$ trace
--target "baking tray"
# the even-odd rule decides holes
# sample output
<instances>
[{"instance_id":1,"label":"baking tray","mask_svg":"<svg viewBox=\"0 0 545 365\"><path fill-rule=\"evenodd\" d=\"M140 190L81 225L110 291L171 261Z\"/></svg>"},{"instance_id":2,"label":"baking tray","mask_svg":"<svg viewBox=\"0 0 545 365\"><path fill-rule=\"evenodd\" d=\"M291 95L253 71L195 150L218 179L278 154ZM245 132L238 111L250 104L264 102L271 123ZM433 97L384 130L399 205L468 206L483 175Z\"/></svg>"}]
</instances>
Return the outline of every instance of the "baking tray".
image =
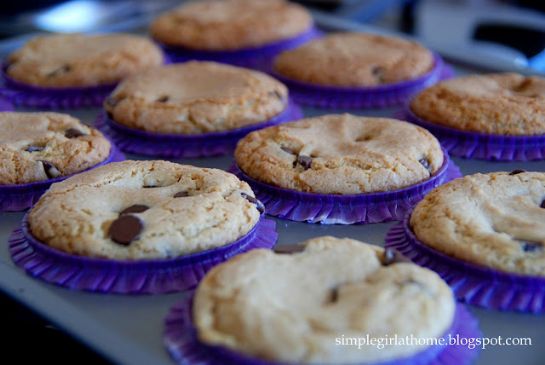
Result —
<instances>
[{"instance_id":1,"label":"baking tray","mask_svg":"<svg viewBox=\"0 0 545 365\"><path fill-rule=\"evenodd\" d=\"M0 290L45 317L54 324L115 363L136 365L173 364L162 344L163 320L169 309L182 295L176 294L149 296L128 296L96 294L70 291L27 277L20 268L15 267L9 256L7 242L9 234L21 221L23 213L0 213ZM472 312L478 317L484 335L488 337L531 337L532 346L490 347L481 353L475 364L511 365L516 364L541 365L545 364L545 316L489 311L471 307ZM308 224L276 220L279 234L279 244L295 243L310 238L323 235L353 238L382 246L387 230L395 223L349 226L332 226ZM509 171L519 168L536 171L545 171L545 161L525 163L511 163L487 162L454 158L455 162L465 175L478 172ZM200 166L226 169L233 162L230 157L202 159L183 159L174 161ZM72 111L71 113L90 125L98 113L98 109ZM392 116L397 109L351 112L356 114L378 116ZM343 28L343 22L327 18L329 29L335 27L354 30L354 24L349 24ZM333 111L307 108L304 113L308 116L324 114ZM456 66L457 73L478 72L475 68ZM139 158L128 154L128 158Z\"/></svg>"}]
</instances>

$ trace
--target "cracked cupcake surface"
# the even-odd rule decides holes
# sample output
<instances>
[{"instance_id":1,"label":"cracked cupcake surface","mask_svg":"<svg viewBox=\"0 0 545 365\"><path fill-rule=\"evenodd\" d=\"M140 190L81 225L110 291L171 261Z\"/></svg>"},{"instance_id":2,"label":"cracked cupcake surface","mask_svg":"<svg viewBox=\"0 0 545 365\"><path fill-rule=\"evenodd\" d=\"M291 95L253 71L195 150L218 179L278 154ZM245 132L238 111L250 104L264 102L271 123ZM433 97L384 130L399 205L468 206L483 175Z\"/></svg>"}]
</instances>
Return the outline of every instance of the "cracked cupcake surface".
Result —
<instances>
[{"instance_id":1,"label":"cracked cupcake surface","mask_svg":"<svg viewBox=\"0 0 545 365\"><path fill-rule=\"evenodd\" d=\"M429 72L433 67L434 61L432 53L418 43L398 38L372 34L356 33L339 33L326 36L312 41L293 50L285 51L274 59L274 70L284 77L301 82L325 86L350 87L364 87L377 86L415 79Z\"/></svg>"},{"instance_id":2,"label":"cracked cupcake surface","mask_svg":"<svg viewBox=\"0 0 545 365\"><path fill-rule=\"evenodd\" d=\"M439 187L424 198L416 207L410 219L410 225L416 236L423 243L454 258L501 271L526 275L545 276L545 173L516 170L512 172L500 172L470 175L453 181Z\"/></svg>"},{"instance_id":3,"label":"cracked cupcake surface","mask_svg":"<svg viewBox=\"0 0 545 365\"><path fill-rule=\"evenodd\" d=\"M32 209L29 214L30 231L37 239L54 248L76 255L117 259L169 258L210 249L231 243L249 232L258 222L260 215L259 207L249 186L231 174L220 170L194 167L163 161L126 161L110 164L75 176L52 186Z\"/></svg>"},{"instance_id":4,"label":"cracked cupcake surface","mask_svg":"<svg viewBox=\"0 0 545 365\"><path fill-rule=\"evenodd\" d=\"M185 4L156 18L151 25L151 34L157 40L167 45L207 51L224 51L258 47L294 37L308 30L312 25L312 19L309 13L302 6L282 0L204 0Z\"/></svg>"},{"instance_id":5,"label":"cracked cupcake surface","mask_svg":"<svg viewBox=\"0 0 545 365\"><path fill-rule=\"evenodd\" d=\"M211 62L189 62L181 64L167 66L143 72L122 82L106 100L104 106L112 119L125 126L145 131L188 135L231 130L267 121L284 111L288 102L288 90L284 85L264 73Z\"/></svg>"},{"instance_id":6,"label":"cracked cupcake surface","mask_svg":"<svg viewBox=\"0 0 545 365\"><path fill-rule=\"evenodd\" d=\"M426 346L388 346L380 350L373 346L339 346L336 341L340 338L359 337L412 336L424 338L441 337L453 323L455 304L450 288L433 272L410 263L392 261L382 248L354 240L329 237L318 237L302 243L305 247L304 251L291 254L277 254L269 250L256 249L236 257L213 268L198 286L193 303L193 317L199 339L206 344L220 346L257 358L288 363L327 364L374 363L403 358L424 350Z\"/></svg>"},{"instance_id":7,"label":"cracked cupcake surface","mask_svg":"<svg viewBox=\"0 0 545 365\"><path fill-rule=\"evenodd\" d=\"M240 141L235 152L236 162L240 169L249 176L259 181L284 188L307 192L331 194L354 194L394 190L415 184L430 178L443 164L443 153L437 140L426 130L412 124L392 119L380 118L368 118L346 114L342 115L329 115L305 119L259 130L249 134Z\"/></svg>"},{"instance_id":8,"label":"cracked cupcake surface","mask_svg":"<svg viewBox=\"0 0 545 365\"><path fill-rule=\"evenodd\" d=\"M0 184L22 184L45 180L76 173L94 166L103 161L109 156L111 147L110 143L98 130L86 126L77 119L65 114L55 113L40 113L0 112L0 161Z\"/></svg>"},{"instance_id":9,"label":"cracked cupcake surface","mask_svg":"<svg viewBox=\"0 0 545 365\"><path fill-rule=\"evenodd\" d=\"M78 34L66 35L59 34L36 37L32 39L21 48L9 55L8 60L7 74L17 81L35 86L56 88L96 86L113 84L132 74L139 72L146 68L157 66L163 64L163 56L161 50L149 40L143 37L125 34L94 35L96 36Z\"/></svg>"},{"instance_id":10,"label":"cracked cupcake surface","mask_svg":"<svg viewBox=\"0 0 545 365\"><path fill-rule=\"evenodd\" d=\"M412 100L410 107L413 113L428 122L464 131L504 135L532 135L545 134L545 78L537 76L528 77L513 73L503 74L472 75L457 78L441 82L421 92Z\"/></svg>"}]
</instances>

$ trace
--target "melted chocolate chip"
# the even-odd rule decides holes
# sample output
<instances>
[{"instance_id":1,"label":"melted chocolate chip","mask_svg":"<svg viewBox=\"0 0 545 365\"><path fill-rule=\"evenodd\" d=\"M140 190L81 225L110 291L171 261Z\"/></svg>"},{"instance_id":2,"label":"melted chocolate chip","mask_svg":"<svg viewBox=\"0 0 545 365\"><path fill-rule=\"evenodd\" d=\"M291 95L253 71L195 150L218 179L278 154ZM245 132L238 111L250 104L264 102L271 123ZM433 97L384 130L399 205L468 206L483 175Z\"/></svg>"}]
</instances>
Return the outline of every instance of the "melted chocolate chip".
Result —
<instances>
[{"instance_id":1,"label":"melted chocolate chip","mask_svg":"<svg viewBox=\"0 0 545 365\"><path fill-rule=\"evenodd\" d=\"M526 170L520 169L516 169L512 171L508 174L512 176L513 175L515 175L526 172Z\"/></svg>"},{"instance_id":2,"label":"melted chocolate chip","mask_svg":"<svg viewBox=\"0 0 545 365\"><path fill-rule=\"evenodd\" d=\"M47 177L50 178L55 178L60 176L61 174L61 172L51 163L47 161L41 161L42 165L43 165L44 171Z\"/></svg>"},{"instance_id":3,"label":"melted chocolate chip","mask_svg":"<svg viewBox=\"0 0 545 365\"><path fill-rule=\"evenodd\" d=\"M71 70L71 66L69 65L63 65L63 66L47 74L47 77L55 77L68 72Z\"/></svg>"},{"instance_id":4,"label":"melted chocolate chip","mask_svg":"<svg viewBox=\"0 0 545 365\"><path fill-rule=\"evenodd\" d=\"M294 244L289 244L287 245L283 245L275 246L273 250L274 250L275 253L280 254L290 254L304 251L306 246L302 245Z\"/></svg>"},{"instance_id":5,"label":"melted chocolate chip","mask_svg":"<svg viewBox=\"0 0 545 365\"><path fill-rule=\"evenodd\" d=\"M158 102L164 103L168 101L169 101L170 97L169 99L169 96L163 95L165 96L162 96L155 100Z\"/></svg>"},{"instance_id":6,"label":"melted chocolate chip","mask_svg":"<svg viewBox=\"0 0 545 365\"><path fill-rule=\"evenodd\" d=\"M339 293L338 292L338 287L334 287L334 288L330 290L329 299L329 303L336 303L338 300Z\"/></svg>"},{"instance_id":7,"label":"melted chocolate chip","mask_svg":"<svg viewBox=\"0 0 545 365\"><path fill-rule=\"evenodd\" d=\"M525 252L533 252L542 251L544 247L543 246L540 242L525 241L521 241L522 249Z\"/></svg>"},{"instance_id":8,"label":"melted chocolate chip","mask_svg":"<svg viewBox=\"0 0 545 365\"><path fill-rule=\"evenodd\" d=\"M122 215L137 213L141 213L149 209L149 206L140 204L137 204L130 206L121 211L119 214Z\"/></svg>"},{"instance_id":9,"label":"melted chocolate chip","mask_svg":"<svg viewBox=\"0 0 545 365\"><path fill-rule=\"evenodd\" d=\"M430 161L426 158L424 158L419 160L419 163L431 173L430 165Z\"/></svg>"},{"instance_id":10,"label":"melted chocolate chip","mask_svg":"<svg viewBox=\"0 0 545 365\"><path fill-rule=\"evenodd\" d=\"M156 188L161 186L153 185L144 185L143 188L147 189L152 188Z\"/></svg>"},{"instance_id":11,"label":"melted chocolate chip","mask_svg":"<svg viewBox=\"0 0 545 365\"><path fill-rule=\"evenodd\" d=\"M256 207L256 208L261 214L265 212L265 208L262 202L257 199L254 197L247 194L243 192L241 192L241 196L247 200L251 203L257 206Z\"/></svg>"},{"instance_id":12,"label":"melted chocolate chip","mask_svg":"<svg viewBox=\"0 0 545 365\"><path fill-rule=\"evenodd\" d=\"M37 146L31 145L24 150L27 152L31 152L29 153L35 152L39 152L43 150L44 150L45 147L41 146Z\"/></svg>"},{"instance_id":13,"label":"melted chocolate chip","mask_svg":"<svg viewBox=\"0 0 545 365\"><path fill-rule=\"evenodd\" d=\"M384 68L379 66L374 66L371 70L372 75L379 81L382 82L384 82Z\"/></svg>"},{"instance_id":14,"label":"melted chocolate chip","mask_svg":"<svg viewBox=\"0 0 545 365\"><path fill-rule=\"evenodd\" d=\"M311 168L312 162L312 158L309 156L303 155L299 155L297 158L296 163L301 166L306 170Z\"/></svg>"},{"instance_id":15,"label":"melted chocolate chip","mask_svg":"<svg viewBox=\"0 0 545 365\"><path fill-rule=\"evenodd\" d=\"M79 137L83 136L87 135L86 134L79 130L75 128L70 128L65 131L65 137L70 139Z\"/></svg>"},{"instance_id":16,"label":"melted chocolate chip","mask_svg":"<svg viewBox=\"0 0 545 365\"><path fill-rule=\"evenodd\" d=\"M174 198L188 197L189 195L190 194L186 191L181 191L177 192L174 196Z\"/></svg>"},{"instance_id":17,"label":"melted chocolate chip","mask_svg":"<svg viewBox=\"0 0 545 365\"><path fill-rule=\"evenodd\" d=\"M387 266L398 263L410 263L411 261L405 256L398 251L398 250L390 248L385 248L382 262L384 266Z\"/></svg>"},{"instance_id":18,"label":"melted chocolate chip","mask_svg":"<svg viewBox=\"0 0 545 365\"><path fill-rule=\"evenodd\" d=\"M143 228L143 224L136 216L132 215L123 215L118 218L112 222L108 233L110 237L113 241L117 243L125 246L129 245L132 241L138 237L141 232Z\"/></svg>"},{"instance_id":19,"label":"melted chocolate chip","mask_svg":"<svg viewBox=\"0 0 545 365\"><path fill-rule=\"evenodd\" d=\"M545 200L544 198L540 205L540 207L545 209Z\"/></svg>"}]
</instances>

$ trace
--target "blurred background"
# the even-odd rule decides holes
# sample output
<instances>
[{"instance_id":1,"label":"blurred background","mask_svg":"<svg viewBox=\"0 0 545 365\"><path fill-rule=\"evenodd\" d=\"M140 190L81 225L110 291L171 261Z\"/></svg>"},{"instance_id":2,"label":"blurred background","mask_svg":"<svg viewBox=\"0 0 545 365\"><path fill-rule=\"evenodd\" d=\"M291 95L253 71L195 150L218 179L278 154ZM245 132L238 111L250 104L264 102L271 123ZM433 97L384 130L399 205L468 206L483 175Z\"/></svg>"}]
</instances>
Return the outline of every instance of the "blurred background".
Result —
<instances>
[{"instance_id":1,"label":"blurred background","mask_svg":"<svg viewBox=\"0 0 545 365\"><path fill-rule=\"evenodd\" d=\"M452 58L470 63L479 62L488 68L511 69L510 65L528 67L541 72L545 71L545 1L535 0L302 0L297 1L312 8L320 26L347 29L354 24L362 24L386 30L403 32L414 36L430 47ZM16 1L2 1L0 17L0 46L4 49L13 47L12 43L38 32L82 32L145 31L147 25L154 16L183 2L179 0L73 0L68 1L52 0L20 0Z\"/></svg>"}]
</instances>

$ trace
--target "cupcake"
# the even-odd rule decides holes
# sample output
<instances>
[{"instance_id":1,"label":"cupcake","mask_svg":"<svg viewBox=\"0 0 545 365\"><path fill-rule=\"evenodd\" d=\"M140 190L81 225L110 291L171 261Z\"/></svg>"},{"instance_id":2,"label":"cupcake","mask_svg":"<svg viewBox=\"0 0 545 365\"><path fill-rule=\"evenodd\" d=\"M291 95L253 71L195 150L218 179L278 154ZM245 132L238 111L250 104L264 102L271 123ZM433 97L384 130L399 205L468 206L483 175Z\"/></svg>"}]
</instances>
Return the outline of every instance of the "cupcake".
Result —
<instances>
[{"instance_id":1,"label":"cupcake","mask_svg":"<svg viewBox=\"0 0 545 365\"><path fill-rule=\"evenodd\" d=\"M476 321L462 305L457 305L448 286L434 272L400 260L396 253L355 240L330 237L318 237L302 243L302 252L287 254L277 254L269 250L255 250L218 265L206 275L193 295L188 296L173 308L166 320L165 342L171 354L179 364L196 363L211 365L230 364L416 364L469 364L477 353L462 346L447 345L449 336L476 337L480 335ZM401 346L386 340L419 339ZM435 345L424 343L423 338L437 340ZM375 341L381 341L382 347Z\"/></svg>"},{"instance_id":2,"label":"cupcake","mask_svg":"<svg viewBox=\"0 0 545 365\"><path fill-rule=\"evenodd\" d=\"M412 99L406 111L407 120L425 127L438 137L444 146L452 155L467 158L508 161L545 160L545 78L534 76L528 77L513 73L503 74L472 75L441 82L421 92Z\"/></svg>"},{"instance_id":3,"label":"cupcake","mask_svg":"<svg viewBox=\"0 0 545 365\"><path fill-rule=\"evenodd\" d=\"M337 33L314 40L293 50L285 51L274 59L273 74L287 84L295 100L306 105L330 108L371 108L400 104L413 94L434 83L440 78L443 67L443 61L427 49L415 42L393 37L361 33Z\"/></svg>"},{"instance_id":4,"label":"cupcake","mask_svg":"<svg viewBox=\"0 0 545 365\"><path fill-rule=\"evenodd\" d=\"M545 312L545 230L543 224L545 217L545 173L516 170L510 173L504 172L471 175L453 181L436 189L424 198L402 224L392 229L387 239L387 246L396 248L418 263L437 271L453 288L455 296L468 303L494 309L533 312Z\"/></svg>"},{"instance_id":5,"label":"cupcake","mask_svg":"<svg viewBox=\"0 0 545 365\"><path fill-rule=\"evenodd\" d=\"M234 255L256 247L271 247L276 239L274 223L261 218L263 208L248 185L227 172L160 161L127 161L111 164L73 177L51 187L25 217L22 226L14 231L9 241L13 260L32 275L46 281L72 289L117 293L162 293L191 288L210 267ZM49 270L41 268L55 262Z\"/></svg>"},{"instance_id":6,"label":"cupcake","mask_svg":"<svg viewBox=\"0 0 545 365\"><path fill-rule=\"evenodd\" d=\"M265 205L268 214L290 220L332 224L374 223L404 218L404 213L434 187L461 174L442 150L437 140L425 129L394 119L361 117L345 114L314 117L252 132L240 141L235 152L236 166L232 166L232 171L252 186L258 197Z\"/></svg>"},{"instance_id":7,"label":"cupcake","mask_svg":"<svg viewBox=\"0 0 545 365\"><path fill-rule=\"evenodd\" d=\"M0 162L0 211L19 211L30 207L51 184L59 181L71 175L117 160L124 158L98 130L89 127L69 115L56 113L34 113L0 112Z\"/></svg>"},{"instance_id":8,"label":"cupcake","mask_svg":"<svg viewBox=\"0 0 545 365\"><path fill-rule=\"evenodd\" d=\"M95 35L82 35L78 34L64 35L59 34L36 37L27 42L23 47L10 54L4 63L3 72L4 84L0 93L10 99L17 105L50 109L98 106L119 81L128 76L139 72L147 68L157 66L163 63L162 51L150 41L143 37L125 34Z\"/></svg>"},{"instance_id":9,"label":"cupcake","mask_svg":"<svg viewBox=\"0 0 545 365\"><path fill-rule=\"evenodd\" d=\"M168 157L194 157L226 154L233 150L238 140L251 131L301 117L300 109L289 102L287 87L265 74L259 72L211 62L187 62L146 71L127 79L119 85L107 99L104 105L106 114L100 116L97 125L125 151L142 155Z\"/></svg>"},{"instance_id":10,"label":"cupcake","mask_svg":"<svg viewBox=\"0 0 545 365\"><path fill-rule=\"evenodd\" d=\"M278 53L298 46L317 36L310 14L301 6L282 0L205 0L196 2L190 2L160 16L151 23L150 31L153 38L162 45L171 59L177 62L184 62L190 60L198 60L213 61L266 70L270 69L270 62Z\"/></svg>"}]
</instances>

